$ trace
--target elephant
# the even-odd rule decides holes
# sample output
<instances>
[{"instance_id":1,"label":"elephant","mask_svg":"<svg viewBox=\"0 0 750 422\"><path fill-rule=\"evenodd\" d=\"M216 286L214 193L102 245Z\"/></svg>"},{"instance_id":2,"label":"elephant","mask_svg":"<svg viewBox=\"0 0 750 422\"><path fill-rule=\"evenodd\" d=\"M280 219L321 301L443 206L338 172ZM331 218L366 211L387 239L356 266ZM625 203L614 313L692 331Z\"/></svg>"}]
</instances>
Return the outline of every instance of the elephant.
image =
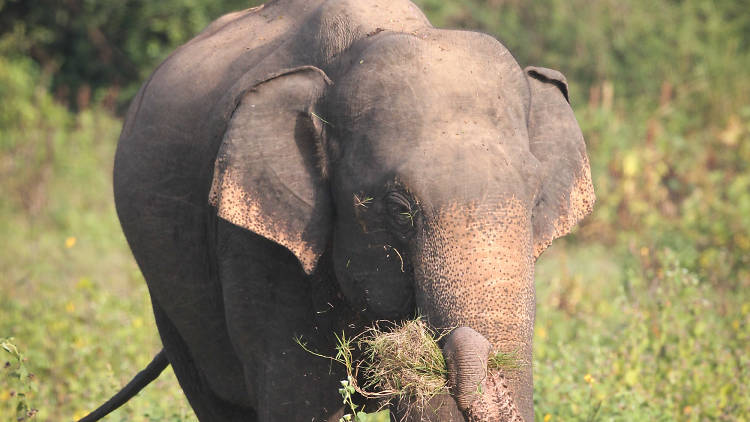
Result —
<instances>
[{"instance_id":1,"label":"elephant","mask_svg":"<svg viewBox=\"0 0 750 422\"><path fill-rule=\"evenodd\" d=\"M454 329L440 342L448 368L449 393L435 397L435 409L412 418L428 420L533 421L532 343L535 308L534 264L553 239L569 233L592 209L595 200L584 138L570 105L566 78L557 71L540 67L521 67L501 42L483 33L434 28L417 6L406 0L274 0L264 5L223 16L170 55L141 87L127 113L116 152L113 179L116 209L129 245L148 287L163 348L139 383L141 388L169 363L199 421L338 421L346 411L337 392L344 370L303 350L293 338L305 338L309 348L327 353L334 349L334 333L355 333L377 320L401 321L420 313L431 327ZM515 352L521 365L517 370L487 372L487 358L492 351Z\"/></svg>"}]
</instances>

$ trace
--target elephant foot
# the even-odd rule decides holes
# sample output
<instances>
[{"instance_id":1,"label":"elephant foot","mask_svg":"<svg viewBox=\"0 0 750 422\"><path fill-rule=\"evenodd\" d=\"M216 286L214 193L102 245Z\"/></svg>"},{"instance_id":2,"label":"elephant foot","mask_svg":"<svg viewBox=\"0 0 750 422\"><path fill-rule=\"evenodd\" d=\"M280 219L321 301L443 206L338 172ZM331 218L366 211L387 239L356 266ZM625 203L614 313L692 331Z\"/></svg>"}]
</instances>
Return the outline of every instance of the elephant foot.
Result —
<instances>
[{"instance_id":1,"label":"elephant foot","mask_svg":"<svg viewBox=\"0 0 750 422\"><path fill-rule=\"evenodd\" d=\"M465 411L468 422L492 421L513 422L524 422L514 401L505 379L503 375L497 372L489 373L486 379L482 383L482 392Z\"/></svg>"}]
</instances>

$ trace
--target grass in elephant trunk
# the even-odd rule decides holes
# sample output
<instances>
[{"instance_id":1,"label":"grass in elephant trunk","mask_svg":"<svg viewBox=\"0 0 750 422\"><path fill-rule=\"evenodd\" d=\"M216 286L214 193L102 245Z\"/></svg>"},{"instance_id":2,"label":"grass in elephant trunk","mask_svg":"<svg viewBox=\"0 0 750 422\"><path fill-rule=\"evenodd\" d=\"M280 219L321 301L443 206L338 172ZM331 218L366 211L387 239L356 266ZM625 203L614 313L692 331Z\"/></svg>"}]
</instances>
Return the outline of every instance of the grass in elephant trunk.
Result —
<instances>
[{"instance_id":1,"label":"grass in elephant trunk","mask_svg":"<svg viewBox=\"0 0 750 422\"><path fill-rule=\"evenodd\" d=\"M336 361L345 366L349 381L354 389L364 397L381 400L384 406L390 402L398 401L406 416L413 411L421 411L427 409L427 403L435 396L448 391L446 364L438 340L450 333L451 329L434 330L423 319L418 318L400 323L380 322L353 338L337 335L337 355L333 357L321 355L312 351L298 338L297 343L310 353ZM517 370L520 366L516 354L497 352L489 357L488 370ZM355 360L353 354L355 347L362 352L360 360Z\"/></svg>"},{"instance_id":2,"label":"grass in elephant trunk","mask_svg":"<svg viewBox=\"0 0 750 422\"><path fill-rule=\"evenodd\" d=\"M387 324L391 327L384 328L379 324L366 331L357 343L365 352L359 367L362 371L363 389L370 394L389 400L395 398L407 398L413 405L422 407L434 396L447 390L447 371L444 358L437 341L448 333L433 331L421 318L398 324Z\"/></svg>"}]
</instances>

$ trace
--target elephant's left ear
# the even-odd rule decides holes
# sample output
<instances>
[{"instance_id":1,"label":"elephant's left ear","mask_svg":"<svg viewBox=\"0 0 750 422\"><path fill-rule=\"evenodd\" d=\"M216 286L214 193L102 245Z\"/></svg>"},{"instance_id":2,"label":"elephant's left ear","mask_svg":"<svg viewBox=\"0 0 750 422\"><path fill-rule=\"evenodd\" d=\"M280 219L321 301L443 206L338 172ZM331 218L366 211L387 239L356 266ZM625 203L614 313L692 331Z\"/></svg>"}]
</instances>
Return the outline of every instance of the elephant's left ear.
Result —
<instances>
[{"instance_id":1,"label":"elephant's left ear","mask_svg":"<svg viewBox=\"0 0 750 422\"><path fill-rule=\"evenodd\" d=\"M592 211L595 198L585 143L580 129L569 103L567 83L564 76L558 71L537 67L527 67L525 71L531 89L531 102L528 126L531 152L540 162L543 170L542 183L532 213L534 250L535 258L541 254L553 240L570 232L575 225Z\"/></svg>"}]
</instances>

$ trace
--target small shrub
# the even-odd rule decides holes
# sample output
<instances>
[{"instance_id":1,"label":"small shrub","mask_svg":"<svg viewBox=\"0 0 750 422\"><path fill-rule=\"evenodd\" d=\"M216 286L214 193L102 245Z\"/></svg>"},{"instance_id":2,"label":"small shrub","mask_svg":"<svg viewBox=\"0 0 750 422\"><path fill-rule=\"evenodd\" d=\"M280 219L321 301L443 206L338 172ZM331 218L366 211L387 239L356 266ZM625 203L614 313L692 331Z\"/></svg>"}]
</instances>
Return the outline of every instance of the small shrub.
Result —
<instances>
[{"instance_id":1,"label":"small shrub","mask_svg":"<svg viewBox=\"0 0 750 422\"><path fill-rule=\"evenodd\" d=\"M5 339L0 337L0 349L5 352L0 354L0 364L2 367L0 370L0 401L9 401L16 404L10 406L15 407L14 417L17 422L27 421L35 417L38 410L32 407L30 403L33 393L37 390L33 374L29 372L26 366L26 359L13 342L12 338Z\"/></svg>"}]
</instances>

